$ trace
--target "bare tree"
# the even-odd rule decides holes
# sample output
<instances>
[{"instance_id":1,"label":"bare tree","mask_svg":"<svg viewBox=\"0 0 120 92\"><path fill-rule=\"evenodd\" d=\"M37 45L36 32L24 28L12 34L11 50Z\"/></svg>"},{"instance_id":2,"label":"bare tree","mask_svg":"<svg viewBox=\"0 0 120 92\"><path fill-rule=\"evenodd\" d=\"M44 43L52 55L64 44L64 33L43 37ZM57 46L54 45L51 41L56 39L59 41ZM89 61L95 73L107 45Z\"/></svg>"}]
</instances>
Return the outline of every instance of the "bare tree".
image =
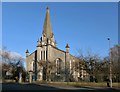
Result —
<instances>
[{"instance_id":1,"label":"bare tree","mask_svg":"<svg viewBox=\"0 0 120 92\"><path fill-rule=\"evenodd\" d=\"M18 76L20 75L17 73L24 71L25 71L23 64L23 62L26 60L21 56L19 55L14 52L14 53L9 51L5 48L4 47L1 51L0 49L0 56L2 59L1 58L2 62L2 73L3 75L1 76L5 77L5 73L8 71L10 71L13 75L13 77Z\"/></svg>"},{"instance_id":2,"label":"bare tree","mask_svg":"<svg viewBox=\"0 0 120 92\"><path fill-rule=\"evenodd\" d=\"M82 59L82 62L85 62L81 65L84 67L84 71L85 69L88 74L89 72L90 77L90 81L93 82L93 81L97 82L99 78L100 75L99 74L100 63L101 59L98 53L96 54L97 53L92 53L92 51L91 50L87 50L86 55L83 54L82 50L78 50L78 57L81 61Z\"/></svg>"},{"instance_id":3,"label":"bare tree","mask_svg":"<svg viewBox=\"0 0 120 92\"><path fill-rule=\"evenodd\" d=\"M111 47L111 53L110 51L111 54L111 58L110 56L112 63L112 74L113 76L112 77L114 82L120 82L120 76L119 78L120 74L120 68L119 70L120 61L120 46L119 45L115 45L112 49Z\"/></svg>"}]
</instances>

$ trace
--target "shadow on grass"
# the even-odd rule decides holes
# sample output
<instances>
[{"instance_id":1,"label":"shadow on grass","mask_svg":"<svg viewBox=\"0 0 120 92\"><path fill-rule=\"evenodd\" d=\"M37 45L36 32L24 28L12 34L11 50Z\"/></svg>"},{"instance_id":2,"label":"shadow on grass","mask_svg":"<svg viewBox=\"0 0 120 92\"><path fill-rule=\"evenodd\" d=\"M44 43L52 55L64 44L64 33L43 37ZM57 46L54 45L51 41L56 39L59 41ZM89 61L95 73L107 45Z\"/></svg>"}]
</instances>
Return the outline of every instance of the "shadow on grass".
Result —
<instances>
[{"instance_id":1,"label":"shadow on grass","mask_svg":"<svg viewBox=\"0 0 120 92\"><path fill-rule=\"evenodd\" d=\"M79 86L78 85L73 87L80 88L84 88L93 90L98 91L102 92L100 91L104 92L102 91L108 91L111 92L109 91L113 92L115 91L115 92L119 91L117 92L120 92L120 89L110 88L108 87L104 88L106 87L101 88L103 87L91 87Z\"/></svg>"},{"instance_id":2,"label":"shadow on grass","mask_svg":"<svg viewBox=\"0 0 120 92\"><path fill-rule=\"evenodd\" d=\"M61 90L61 89L53 87L41 85L33 84L34 83L30 84L26 84L12 83L2 83L2 91L13 90Z\"/></svg>"},{"instance_id":3,"label":"shadow on grass","mask_svg":"<svg viewBox=\"0 0 120 92\"><path fill-rule=\"evenodd\" d=\"M74 86L77 88L81 88L79 89L75 89L69 90L71 89L65 89L54 87L52 87L48 85L44 85L32 84L34 83L30 84L26 84L12 83L2 83L2 92L14 92L21 91L19 92L23 91L21 92L26 91L24 92L29 91L34 92L35 91L39 91L40 92L41 89L41 91L44 90L49 92L50 91L55 91L56 92L56 90L59 91L59 90L71 92L70 91L74 92L72 91L77 91L81 92L79 91L90 92L100 92L103 91L101 92L105 91L106 92L106 91L110 92L111 90L111 92L116 91L114 92L118 91L119 92L120 90L108 88L99 89L99 88L84 87L80 86Z\"/></svg>"}]
</instances>

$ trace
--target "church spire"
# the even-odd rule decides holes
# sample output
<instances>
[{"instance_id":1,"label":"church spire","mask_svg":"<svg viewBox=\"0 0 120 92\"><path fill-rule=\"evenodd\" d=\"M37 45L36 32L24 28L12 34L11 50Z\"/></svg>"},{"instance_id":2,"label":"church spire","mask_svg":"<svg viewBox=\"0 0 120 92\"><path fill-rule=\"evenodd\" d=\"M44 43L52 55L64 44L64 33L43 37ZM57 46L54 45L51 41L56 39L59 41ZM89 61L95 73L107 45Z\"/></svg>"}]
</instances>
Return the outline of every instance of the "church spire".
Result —
<instances>
[{"instance_id":1,"label":"church spire","mask_svg":"<svg viewBox=\"0 0 120 92\"><path fill-rule=\"evenodd\" d=\"M50 12L48 6L46 9L46 15L44 23L43 36L44 36L49 39L53 37L53 34L50 20Z\"/></svg>"}]
</instances>

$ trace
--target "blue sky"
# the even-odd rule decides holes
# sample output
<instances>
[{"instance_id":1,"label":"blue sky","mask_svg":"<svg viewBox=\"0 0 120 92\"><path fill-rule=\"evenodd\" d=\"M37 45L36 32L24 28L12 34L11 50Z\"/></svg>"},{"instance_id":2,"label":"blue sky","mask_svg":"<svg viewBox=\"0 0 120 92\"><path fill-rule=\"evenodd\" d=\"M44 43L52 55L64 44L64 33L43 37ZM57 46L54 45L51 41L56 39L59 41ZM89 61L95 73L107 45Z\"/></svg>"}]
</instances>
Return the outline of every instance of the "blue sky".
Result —
<instances>
[{"instance_id":1,"label":"blue sky","mask_svg":"<svg viewBox=\"0 0 120 92\"><path fill-rule=\"evenodd\" d=\"M77 3L43 3L39 2L33 3L26 2L22 3L3 3L2 6L2 34L3 46L6 46L8 50L20 53L22 55L25 57L25 52L27 48L31 54L36 49L38 37L40 38L42 34L46 10L46 7L49 6L50 10L50 14L52 26L52 30L54 33L58 48L65 50L65 47L66 43L69 43L70 49L70 53L74 55L77 55L77 49L82 49L84 53L88 50L90 49L93 53L97 53L102 57L108 55L108 42L107 37L111 37L111 47L112 47L116 44L118 44L118 6L117 2L111 3L97 3L89 2L91 3L86 2L86 3L81 2Z\"/></svg>"}]
</instances>

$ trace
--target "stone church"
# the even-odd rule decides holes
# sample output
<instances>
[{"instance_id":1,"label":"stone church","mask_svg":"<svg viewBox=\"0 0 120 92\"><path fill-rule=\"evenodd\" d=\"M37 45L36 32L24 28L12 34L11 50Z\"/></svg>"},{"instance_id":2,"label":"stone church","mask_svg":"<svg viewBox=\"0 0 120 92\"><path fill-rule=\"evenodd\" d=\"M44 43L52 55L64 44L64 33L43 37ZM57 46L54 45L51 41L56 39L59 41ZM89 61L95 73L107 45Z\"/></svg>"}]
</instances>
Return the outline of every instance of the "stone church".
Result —
<instances>
[{"instance_id":1,"label":"stone church","mask_svg":"<svg viewBox=\"0 0 120 92\"><path fill-rule=\"evenodd\" d=\"M68 44L66 44L65 49L66 47L66 51L60 50L62 49L57 48L56 44L56 40L55 40L53 31L52 30L50 19L50 11L48 7L46 9L46 14L44 24L42 35L42 36L37 42L36 50L30 54L28 50L26 50L26 71L30 73L32 73L32 79L36 81L36 80L39 81L45 80L50 81L69 81L69 80L72 75L72 78L77 79L79 78L77 77L83 77L83 73L82 71L82 76L78 71L77 69L76 71L74 66L73 68L74 62L80 61L79 59L74 56L72 56L69 52L69 48L70 48Z\"/></svg>"}]
</instances>

